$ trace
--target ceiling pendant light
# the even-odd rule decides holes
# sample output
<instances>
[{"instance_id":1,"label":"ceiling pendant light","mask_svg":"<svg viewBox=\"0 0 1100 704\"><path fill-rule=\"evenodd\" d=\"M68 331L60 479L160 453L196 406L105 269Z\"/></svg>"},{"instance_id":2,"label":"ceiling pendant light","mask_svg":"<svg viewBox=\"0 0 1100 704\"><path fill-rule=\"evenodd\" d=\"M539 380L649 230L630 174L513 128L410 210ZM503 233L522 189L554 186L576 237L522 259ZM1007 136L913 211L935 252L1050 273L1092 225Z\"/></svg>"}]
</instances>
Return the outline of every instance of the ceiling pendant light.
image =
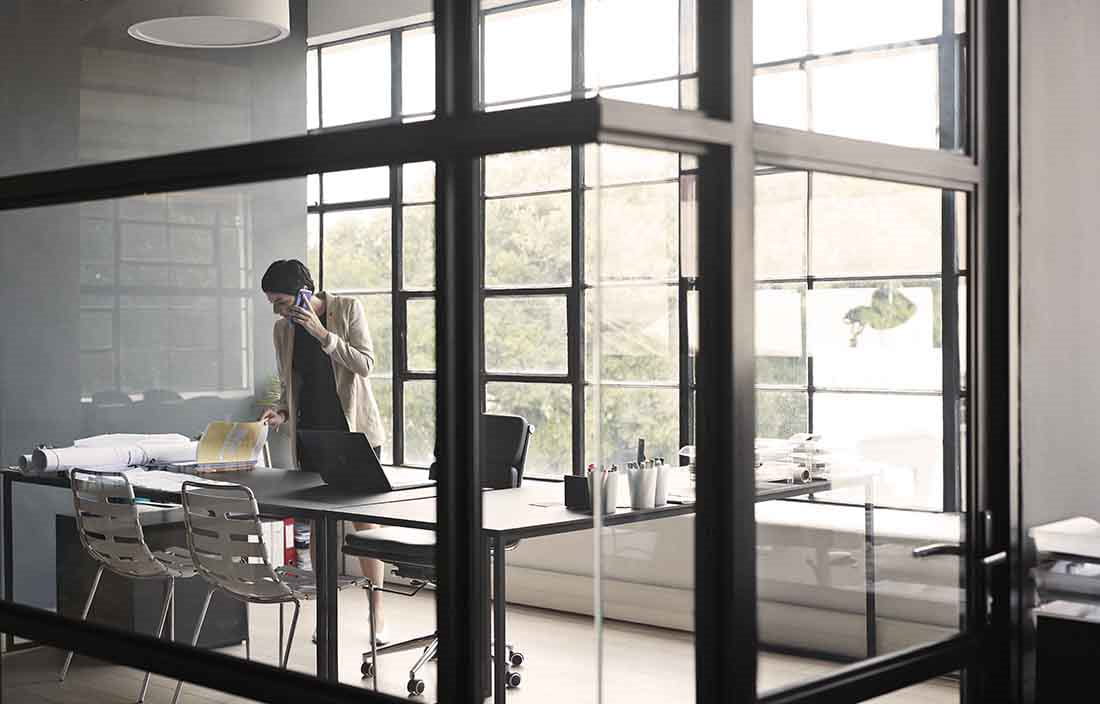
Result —
<instances>
[{"instance_id":1,"label":"ceiling pendant light","mask_svg":"<svg viewBox=\"0 0 1100 704\"><path fill-rule=\"evenodd\" d=\"M290 34L289 0L144 0L140 3L142 19L129 27L128 32L134 38L158 45L189 48L238 48L258 46L280 41Z\"/></svg>"}]
</instances>

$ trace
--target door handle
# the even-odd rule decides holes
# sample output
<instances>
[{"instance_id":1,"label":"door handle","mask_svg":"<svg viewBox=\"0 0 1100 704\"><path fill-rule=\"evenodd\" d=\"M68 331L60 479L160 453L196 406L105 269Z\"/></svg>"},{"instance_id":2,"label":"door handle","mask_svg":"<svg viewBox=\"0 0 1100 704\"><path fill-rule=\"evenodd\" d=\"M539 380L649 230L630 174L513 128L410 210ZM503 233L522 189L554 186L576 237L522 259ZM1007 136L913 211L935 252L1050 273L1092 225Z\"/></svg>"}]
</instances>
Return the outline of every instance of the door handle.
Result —
<instances>
[{"instance_id":1,"label":"door handle","mask_svg":"<svg viewBox=\"0 0 1100 704\"><path fill-rule=\"evenodd\" d=\"M914 558L923 558L942 555L947 555L962 556L962 546L958 544L946 543L934 543L917 547L912 550L912 554Z\"/></svg>"}]
</instances>

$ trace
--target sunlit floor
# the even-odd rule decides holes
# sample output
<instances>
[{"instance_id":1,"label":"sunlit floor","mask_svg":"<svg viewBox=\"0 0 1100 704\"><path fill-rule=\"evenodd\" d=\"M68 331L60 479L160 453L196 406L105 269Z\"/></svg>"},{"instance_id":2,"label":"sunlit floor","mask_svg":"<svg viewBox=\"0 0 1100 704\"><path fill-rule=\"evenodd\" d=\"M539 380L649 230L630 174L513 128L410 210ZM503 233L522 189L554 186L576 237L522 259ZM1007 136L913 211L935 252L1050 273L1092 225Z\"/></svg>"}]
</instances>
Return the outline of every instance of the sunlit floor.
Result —
<instances>
[{"instance_id":1,"label":"sunlit floor","mask_svg":"<svg viewBox=\"0 0 1100 704\"><path fill-rule=\"evenodd\" d=\"M520 688L509 691L509 699L527 704L594 701L596 675L595 640L591 618L526 607L509 607L509 641L526 656ZM694 699L693 638L687 633L618 622L604 622L604 700L608 702L682 702ZM39 648L4 656L3 701L21 704L62 704L96 702L124 704L135 701L143 673L77 655L64 685L56 679L63 654L49 648ZM368 687L371 681L360 678L361 653L368 643L364 594L355 590L341 593L341 681ZM773 654L761 654L758 685L761 691L818 677L840 666L824 661ZM387 595L387 635L399 639L429 632L434 626L434 610L431 594L411 598ZM251 607L252 659L275 663L277 606ZM937 679L876 700L893 704L957 704L958 685ZM418 650L381 657L379 690L404 696L409 667L417 658ZM291 657L291 669L314 672L314 649L309 639L315 623L312 604L306 604L303 611ZM181 700L192 704L241 703L248 700L186 684ZM152 704L170 702L174 681L155 675L146 701ZM436 701L435 664L430 664L421 671L428 688L422 700ZM244 657L243 646L222 651Z\"/></svg>"}]
</instances>

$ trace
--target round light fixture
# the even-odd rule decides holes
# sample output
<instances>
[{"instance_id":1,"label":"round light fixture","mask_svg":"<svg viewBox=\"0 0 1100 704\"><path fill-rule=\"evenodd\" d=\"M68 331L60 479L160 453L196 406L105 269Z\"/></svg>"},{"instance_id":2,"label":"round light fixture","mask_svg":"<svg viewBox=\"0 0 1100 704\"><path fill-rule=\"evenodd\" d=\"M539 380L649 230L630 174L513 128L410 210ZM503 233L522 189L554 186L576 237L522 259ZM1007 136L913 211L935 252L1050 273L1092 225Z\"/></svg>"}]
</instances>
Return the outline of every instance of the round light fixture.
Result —
<instances>
[{"instance_id":1,"label":"round light fixture","mask_svg":"<svg viewBox=\"0 0 1100 704\"><path fill-rule=\"evenodd\" d=\"M134 38L158 45L189 48L234 48L253 47L280 41L290 34L289 0L155 0L151 2L141 2L143 19L130 26L127 32Z\"/></svg>"}]
</instances>

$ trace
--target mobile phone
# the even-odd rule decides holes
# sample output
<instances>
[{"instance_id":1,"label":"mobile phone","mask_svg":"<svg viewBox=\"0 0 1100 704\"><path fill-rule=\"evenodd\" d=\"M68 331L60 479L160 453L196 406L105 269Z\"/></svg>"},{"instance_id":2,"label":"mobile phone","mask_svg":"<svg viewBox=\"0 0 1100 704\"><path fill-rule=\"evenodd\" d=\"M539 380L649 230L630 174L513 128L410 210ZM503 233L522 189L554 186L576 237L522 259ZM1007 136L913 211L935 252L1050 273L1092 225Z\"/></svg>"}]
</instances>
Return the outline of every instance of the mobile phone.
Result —
<instances>
[{"instance_id":1,"label":"mobile phone","mask_svg":"<svg viewBox=\"0 0 1100 704\"><path fill-rule=\"evenodd\" d=\"M305 288L301 288L296 296L295 305L306 309L313 294L313 292Z\"/></svg>"}]
</instances>

